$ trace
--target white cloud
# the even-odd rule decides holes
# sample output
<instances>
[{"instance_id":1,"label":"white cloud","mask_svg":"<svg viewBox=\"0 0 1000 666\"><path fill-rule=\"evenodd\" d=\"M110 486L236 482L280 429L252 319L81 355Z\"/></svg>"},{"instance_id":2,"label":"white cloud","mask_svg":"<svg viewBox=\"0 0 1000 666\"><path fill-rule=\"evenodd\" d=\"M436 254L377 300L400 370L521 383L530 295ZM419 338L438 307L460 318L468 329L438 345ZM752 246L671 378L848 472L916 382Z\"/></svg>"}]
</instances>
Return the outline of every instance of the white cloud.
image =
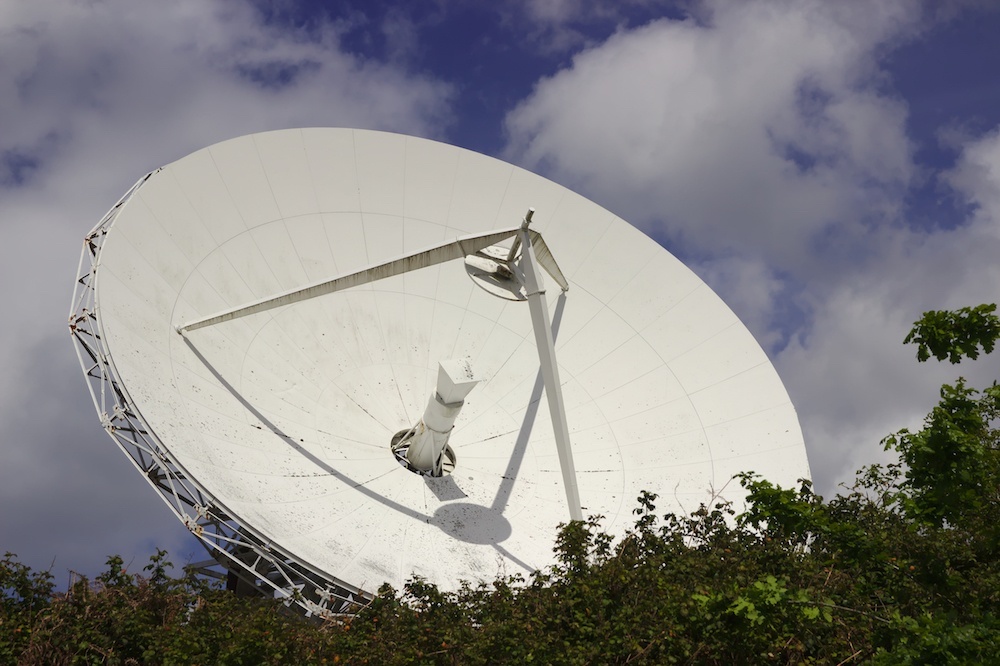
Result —
<instances>
[{"instance_id":1,"label":"white cloud","mask_svg":"<svg viewBox=\"0 0 1000 666\"><path fill-rule=\"evenodd\" d=\"M0 381L0 488L0 549L16 550L33 566L46 566L54 555L61 564L93 572L109 552L133 550L141 561L154 544L174 546L177 527L164 533L164 541L151 541L171 518L151 491L121 477L134 472L103 431L86 398L86 388L64 327L83 236L140 175L208 144L250 132L293 126L352 126L393 130L426 136L439 134L449 120L451 88L438 80L341 52L336 24L323 24L307 33L263 25L248 4L229 0L183 0L179 2L143 3L120 0L30 2L0 2L0 222L4 231L5 259L0 266L9 323L0 334L0 360L5 370ZM69 545L72 533L80 536L71 553L52 549Z\"/></svg>"},{"instance_id":2,"label":"white cloud","mask_svg":"<svg viewBox=\"0 0 1000 666\"><path fill-rule=\"evenodd\" d=\"M632 31L621 31L604 43L575 56L572 67L538 83L532 95L508 116L511 157L583 189L647 227L657 227L697 249L750 251L775 267L801 269L801 248L837 223L841 234L848 219L855 219L853 233L863 233L864 224L893 209L891 194L906 186L912 174L910 145L903 131L904 109L899 102L878 94L871 56L873 47L900 29L906 15L902 3L886 4L865 23L839 22L834 3L804 2L716 3L707 23L661 20Z\"/></svg>"},{"instance_id":3,"label":"white cloud","mask_svg":"<svg viewBox=\"0 0 1000 666\"><path fill-rule=\"evenodd\" d=\"M996 130L966 144L957 167L941 177L977 206L965 223L953 229L934 232L912 231L900 225L871 234L872 259L864 264L845 266L830 284L810 284L814 319L774 360L799 406L815 476L823 481L828 493L834 482L848 480L856 469L870 462L887 458L878 445L880 438L903 427L916 428L937 401L939 385L964 375L972 386L983 387L997 379L1000 366L994 357L956 365L935 363L917 364L913 347L904 348L901 341L922 312L997 301L996 287L1000 280L996 257L1000 255L1000 200L996 195L1000 190L1000 135Z\"/></svg>"},{"instance_id":4,"label":"white cloud","mask_svg":"<svg viewBox=\"0 0 1000 666\"><path fill-rule=\"evenodd\" d=\"M1000 269L994 258L1000 254L1000 240L991 228L997 218L975 220L954 230L928 234L895 228L878 235L878 259L859 271L846 267L835 283L827 286L810 285L814 316L810 322L774 360L799 410L815 478L828 493L836 483L849 480L857 469L866 464L887 459L878 444L883 437L904 427L916 428L937 401L939 386L964 375L972 386L984 387L998 377L998 360L990 357L958 365L915 362L915 347L902 345L902 340L920 314L929 309L949 309L997 300L995 286L1000 280ZM996 187L1000 182L995 180L984 187Z\"/></svg>"},{"instance_id":5,"label":"white cloud","mask_svg":"<svg viewBox=\"0 0 1000 666\"><path fill-rule=\"evenodd\" d=\"M698 6L698 20L662 21L624 31L574 57L571 66L537 83L533 93L508 115L509 157L565 183L673 244L740 314L771 354L799 410L818 488L828 494L862 465L887 458L878 441L900 427L916 427L936 400L938 386L962 373L981 386L997 375L993 361L960 367L919 365L901 340L922 311L996 300L998 242L995 225L1000 219L1000 133L969 143L957 168L943 177L976 207L966 225L932 234L907 227L903 203L920 170L906 129L906 105L887 93L886 74L878 69L879 57L926 28L918 4L897 1L828 3L810 0L760 0L742 3L706 2Z\"/></svg>"},{"instance_id":6,"label":"white cloud","mask_svg":"<svg viewBox=\"0 0 1000 666\"><path fill-rule=\"evenodd\" d=\"M943 180L963 196L967 202L976 207L979 222L986 226L993 226L1000 221L1000 127L980 138L969 141L964 148L960 159L954 169L943 175Z\"/></svg>"},{"instance_id":7,"label":"white cloud","mask_svg":"<svg viewBox=\"0 0 1000 666\"><path fill-rule=\"evenodd\" d=\"M786 284L762 261L731 255L691 264L693 269L717 292L726 294L730 301L739 304L738 315L765 350L784 347L783 333L774 317L773 307L778 299L789 297Z\"/></svg>"},{"instance_id":8,"label":"white cloud","mask_svg":"<svg viewBox=\"0 0 1000 666\"><path fill-rule=\"evenodd\" d=\"M62 137L83 149L91 147L83 143L102 127L110 148L129 146L128 154L144 155L144 161L153 164L216 140L265 128L327 124L388 128L419 134L431 133L446 114L450 90L446 85L381 64L362 60L339 51L335 27L307 33L262 26L247 4L232 2L184 2L153 5L110 0L96 3L15 3L2 22L10 26L0 43L1 122L15 131L5 133L4 144L34 145L46 136Z\"/></svg>"}]
</instances>

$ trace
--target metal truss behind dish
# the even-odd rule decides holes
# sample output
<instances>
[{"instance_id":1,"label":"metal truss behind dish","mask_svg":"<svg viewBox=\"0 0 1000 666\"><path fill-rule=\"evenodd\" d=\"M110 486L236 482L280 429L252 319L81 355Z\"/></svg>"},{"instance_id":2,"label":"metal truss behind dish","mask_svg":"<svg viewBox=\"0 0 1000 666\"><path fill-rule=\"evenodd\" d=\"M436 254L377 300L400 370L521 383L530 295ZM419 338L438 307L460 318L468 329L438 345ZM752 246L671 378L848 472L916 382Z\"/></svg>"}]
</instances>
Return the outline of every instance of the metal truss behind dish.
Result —
<instances>
[{"instance_id":1,"label":"metal truss behind dish","mask_svg":"<svg viewBox=\"0 0 1000 666\"><path fill-rule=\"evenodd\" d=\"M355 612L371 601L371 594L320 574L300 564L242 526L187 476L145 422L118 376L103 337L95 288L100 264L101 248L109 230L122 208L154 172L150 172L137 181L85 238L69 318L69 328L96 410L106 431L175 514L212 555L215 563L228 573L230 586L241 590L248 589L296 603L306 614L328 618ZM242 585L233 586L233 577L238 578ZM216 571L214 577L224 577Z\"/></svg>"}]
</instances>

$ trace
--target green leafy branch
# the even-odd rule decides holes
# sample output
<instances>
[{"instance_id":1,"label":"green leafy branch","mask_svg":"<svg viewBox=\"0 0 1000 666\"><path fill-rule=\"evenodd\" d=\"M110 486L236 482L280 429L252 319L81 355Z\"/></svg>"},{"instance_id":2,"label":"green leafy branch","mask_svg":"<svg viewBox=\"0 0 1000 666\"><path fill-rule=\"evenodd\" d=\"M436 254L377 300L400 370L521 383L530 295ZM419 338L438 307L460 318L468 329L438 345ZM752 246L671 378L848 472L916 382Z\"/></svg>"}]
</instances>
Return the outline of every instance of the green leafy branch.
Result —
<instances>
[{"instance_id":1,"label":"green leafy branch","mask_svg":"<svg viewBox=\"0 0 1000 666\"><path fill-rule=\"evenodd\" d=\"M991 353L1000 334L1000 318L993 314L996 310L996 304L984 304L972 307L964 307L953 311L943 310L934 310L925 312L912 328L904 340L904 344L917 344L917 360L925 363L932 355L939 361L947 359L953 364L959 363L965 357L976 360L982 348L983 353Z\"/></svg>"}]
</instances>

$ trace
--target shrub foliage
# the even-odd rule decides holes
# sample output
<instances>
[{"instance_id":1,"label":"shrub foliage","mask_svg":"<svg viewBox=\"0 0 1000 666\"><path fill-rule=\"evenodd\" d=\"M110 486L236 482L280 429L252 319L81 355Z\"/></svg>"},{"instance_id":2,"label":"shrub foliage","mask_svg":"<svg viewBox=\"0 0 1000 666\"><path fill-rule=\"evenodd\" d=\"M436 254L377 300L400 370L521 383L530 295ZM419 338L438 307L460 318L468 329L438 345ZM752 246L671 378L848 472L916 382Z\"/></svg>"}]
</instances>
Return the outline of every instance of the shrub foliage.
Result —
<instances>
[{"instance_id":1,"label":"shrub foliage","mask_svg":"<svg viewBox=\"0 0 1000 666\"><path fill-rule=\"evenodd\" d=\"M1000 467L997 423L1000 389L995 385L976 392L961 380L942 388L941 399L918 432L901 431L883 440L899 457L898 463L861 469L855 485L828 501L814 493L807 479L791 489L779 487L748 471L737 478L748 492L746 508L738 512L722 501L686 515L657 512L655 494L643 493L638 499L634 527L616 538L602 531L600 516L563 526L555 541L556 564L528 577L504 577L445 593L428 581L414 578L398 591L387 586L354 617L320 623L295 616L277 601L241 598L189 576L171 579L165 552L158 551L143 574L126 572L119 557L109 557L106 571L93 580L77 577L66 592L55 593L50 573L31 571L8 552L0 564L0 663L21 664L704 664L945 664L994 663L1000 651ZM943 360L991 351L999 330L983 308L935 318L910 339Z\"/></svg>"}]
</instances>

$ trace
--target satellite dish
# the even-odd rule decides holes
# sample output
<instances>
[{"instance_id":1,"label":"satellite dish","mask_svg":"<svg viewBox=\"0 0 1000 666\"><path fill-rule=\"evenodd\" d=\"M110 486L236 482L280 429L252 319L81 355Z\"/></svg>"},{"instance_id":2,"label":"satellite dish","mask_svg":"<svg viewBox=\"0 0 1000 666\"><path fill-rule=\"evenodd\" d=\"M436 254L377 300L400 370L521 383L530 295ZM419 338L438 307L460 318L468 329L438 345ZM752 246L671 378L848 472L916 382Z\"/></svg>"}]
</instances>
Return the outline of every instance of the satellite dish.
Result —
<instances>
[{"instance_id":1,"label":"satellite dish","mask_svg":"<svg viewBox=\"0 0 1000 666\"><path fill-rule=\"evenodd\" d=\"M787 393L765 354L736 316L704 283L662 247L610 212L557 184L504 162L449 145L402 135L353 129L298 129L243 136L196 152L141 178L87 236L69 322L102 424L177 515L230 572L318 613L344 612L387 582L398 587L416 573L448 590L464 581L532 571L549 564L558 523L599 513L609 531L625 531L641 490L659 493L663 510L691 511L715 493L739 503L744 491L727 483L735 473L751 469L782 485L810 476L801 431Z\"/></svg>"}]
</instances>

